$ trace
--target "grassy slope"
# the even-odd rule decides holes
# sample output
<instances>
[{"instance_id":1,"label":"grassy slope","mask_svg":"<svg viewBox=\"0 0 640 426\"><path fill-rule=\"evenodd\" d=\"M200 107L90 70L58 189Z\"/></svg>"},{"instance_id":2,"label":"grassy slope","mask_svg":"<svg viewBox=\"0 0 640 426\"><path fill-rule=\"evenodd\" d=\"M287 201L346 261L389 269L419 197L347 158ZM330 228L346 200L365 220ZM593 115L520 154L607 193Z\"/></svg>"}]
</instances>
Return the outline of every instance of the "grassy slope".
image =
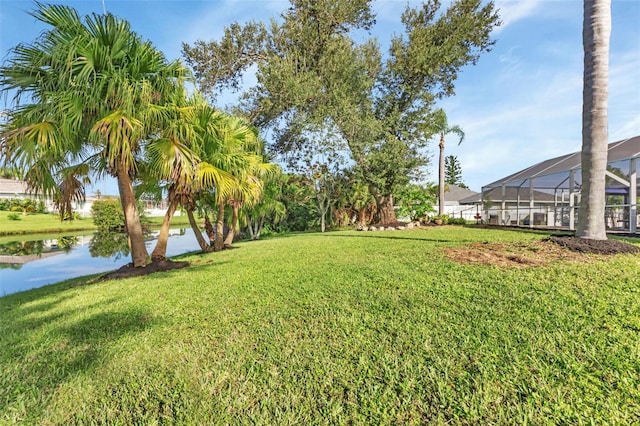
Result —
<instances>
[{"instance_id":1,"label":"grassy slope","mask_svg":"<svg viewBox=\"0 0 640 426\"><path fill-rule=\"evenodd\" d=\"M0 422L77 424L96 423L123 424L158 423L357 424L421 423L531 424L640 423L640 309L639 256L625 256L583 264L558 263L552 266L516 270L477 265L460 265L445 259L442 248L478 241L506 241L541 238L535 233L446 227L411 231L371 233L345 232L294 236L241 244L237 250L185 257L193 263L191 268L140 278L83 285L87 278L0 298Z\"/></svg>"}]
</instances>

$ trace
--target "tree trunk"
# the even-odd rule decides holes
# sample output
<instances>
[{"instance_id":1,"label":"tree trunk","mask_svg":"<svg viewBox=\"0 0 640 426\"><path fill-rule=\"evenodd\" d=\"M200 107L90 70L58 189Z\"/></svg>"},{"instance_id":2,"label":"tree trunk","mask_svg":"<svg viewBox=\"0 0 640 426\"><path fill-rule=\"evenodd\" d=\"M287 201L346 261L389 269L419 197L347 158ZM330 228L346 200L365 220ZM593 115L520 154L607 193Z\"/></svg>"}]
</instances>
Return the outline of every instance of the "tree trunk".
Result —
<instances>
[{"instance_id":1,"label":"tree trunk","mask_svg":"<svg viewBox=\"0 0 640 426\"><path fill-rule=\"evenodd\" d=\"M357 225L362 227L366 226L366 207L364 207L357 211Z\"/></svg>"},{"instance_id":2,"label":"tree trunk","mask_svg":"<svg viewBox=\"0 0 640 426\"><path fill-rule=\"evenodd\" d=\"M388 195L384 196L380 195L375 197L377 206L376 222L379 224L388 224L397 222L397 220L393 204L393 195Z\"/></svg>"},{"instance_id":3,"label":"tree trunk","mask_svg":"<svg viewBox=\"0 0 640 426\"><path fill-rule=\"evenodd\" d=\"M195 218L192 209L187 207L186 209L189 222L194 233L196 239L203 253L204 252L210 252L211 248L204 238Z\"/></svg>"},{"instance_id":4,"label":"tree trunk","mask_svg":"<svg viewBox=\"0 0 640 426\"><path fill-rule=\"evenodd\" d=\"M209 245L212 247L215 241L215 231L213 225L212 225L208 215L207 213L204 217L204 225L205 231L209 239Z\"/></svg>"},{"instance_id":5,"label":"tree trunk","mask_svg":"<svg viewBox=\"0 0 640 426\"><path fill-rule=\"evenodd\" d=\"M261 232L264 226L264 217L261 217L258 223L257 229L255 235L255 240L258 240L260 237Z\"/></svg>"},{"instance_id":6,"label":"tree trunk","mask_svg":"<svg viewBox=\"0 0 640 426\"><path fill-rule=\"evenodd\" d=\"M320 212L321 220L321 232L323 233L325 232L326 224L326 209L322 208L321 209L321 214Z\"/></svg>"},{"instance_id":7,"label":"tree trunk","mask_svg":"<svg viewBox=\"0 0 640 426\"><path fill-rule=\"evenodd\" d=\"M238 223L238 218L239 204L233 201L232 206L232 220L230 228L226 237L224 241L224 247L228 247L232 245L235 235Z\"/></svg>"},{"instance_id":8,"label":"tree trunk","mask_svg":"<svg viewBox=\"0 0 640 426\"><path fill-rule=\"evenodd\" d=\"M439 151L438 188L438 214L442 216L445 212L444 204L445 182L445 161L444 152L445 144L444 133L440 134Z\"/></svg>"},{"instance_id":9,"label":"tree trunk","mask_svg":"<svg viewBox=\"0 0 640 426\"><path fill-rule=\"evenodd\" d=\"M121 203L123 209L125 220L125 228L129 239L131 252L132 262L135 267L143 267L147 265L148 261L148 254L144 240L144 236L137 207L131 179L126 169L120 164L117 171L117 180Z\"/></svg>"},{"instance_id":10,"label":"tree trunk","mask_svg":"<svg viewBox=\"0 0 640 426\"><path fill-rule=\"evenodd\" d=\"M608 148L607 119L609 42L611 29L611 7L610 0L585 0L584 5L583 37L584 61L582 129L582 179L581 198L576 235L581 238L599 240L607 240L605 221L606 190L605 185Z\"/></svg>"},{"instance_id":11,"label":"tree trunk","mask_svg":"<svg viewBox=\"0 0 640 426\"><path fill-rule=\"evenodd\" d=\"M168 240L171 221L177 207L177 197L175 197L174 191L170 188L168 198L169 202L167 210L164 216L157 242L155 247L151 254L151 258L153 259L166 258L166 253Z\"/></svg>"},{"instance_id":12,"label":"tree trunk","mask_svg":"<svg viewBox=\"0 0 640 426\"><path fill-rule=\"evenodd\" d=\"M249 220L248 227L248 228L251 240L254 240L257 239L253 237L255 236L254 229L254 222L250 221ZM257 228L257 224L256 222L256 226Z\"/></svg>"},{"instance_id":13,"label":"tree trunk","mask_svg":"<svg viewBox=\"0 0 640 426\"><path fill-rule=\"evenodd\" d=\"M223 235L224 233L224 217L225 203L221 201L218 205L218 215L216 225L216 232L214 246L214 251L221 251L224 247Z\"/></svg>"}]
</instances>

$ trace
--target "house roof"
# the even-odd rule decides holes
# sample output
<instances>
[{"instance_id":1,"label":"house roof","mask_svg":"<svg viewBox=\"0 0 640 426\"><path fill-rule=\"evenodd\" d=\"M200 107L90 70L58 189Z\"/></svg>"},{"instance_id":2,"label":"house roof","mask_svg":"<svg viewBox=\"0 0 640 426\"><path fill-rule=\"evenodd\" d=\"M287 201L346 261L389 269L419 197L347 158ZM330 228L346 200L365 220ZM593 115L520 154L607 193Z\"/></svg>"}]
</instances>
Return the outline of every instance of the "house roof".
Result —
<instances>
[{"instance_id":1,"label":"house roof","mask_svg":"<svg viewBox=\"0 0 640 426\"><path fill-rule=\"evenodd\" d=\"M476 192L453 184L449 184L445 189L444 200L446 202L460 202L460 200L473 196L477 194Z\"/></svg>"},{"instance_id":2,"label":"house roof","mask_svg":"<svg viewBox=\"0 0 640 426\"><path fill-rule=\"evenodd\" d=\"M18 195L22 195L31 194L28 190L28 186L26 182L19 180L3 178L0 178L0 194L9 195L9 196Z\"/></svg>"},{"instance_id":3,"label":"house roof","mask_svg":"<svg viewBox=\"0 0 640 426\"><path fill-rule=\"evenodd\" d=\"M517 172L484 186L483 191L492 188L501 187L502 185L515 187L528 185L526 182L531 179L535 179L535 187L542 188L557 188L568 187L569 182L569 173L574 170L579 170L581 167L581 151L546 160ZM633 137L608 144L608 164L640 157L640 136ZM581 178L580 173L577 173L575 177L578 184Z\"/></svg>"}]
</instances>

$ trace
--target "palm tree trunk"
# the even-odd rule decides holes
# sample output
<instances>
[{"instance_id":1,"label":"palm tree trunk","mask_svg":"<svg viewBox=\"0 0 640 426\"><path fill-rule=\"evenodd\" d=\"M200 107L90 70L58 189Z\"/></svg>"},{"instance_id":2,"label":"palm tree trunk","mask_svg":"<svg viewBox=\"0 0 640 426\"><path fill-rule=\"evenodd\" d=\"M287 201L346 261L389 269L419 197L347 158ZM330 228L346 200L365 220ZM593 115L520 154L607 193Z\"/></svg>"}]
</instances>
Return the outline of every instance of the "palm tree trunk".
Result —
<instances>
[{"instance_id":1,"label":"palm tree trunk","mask_svg":"<svg viewBox=\"0 0 640 426\"><path fill-rule=\"evenodd\" d=\"M215 231L213 225L212 225L208 214L205 214L204 219L204 225L205 231L209 240L209 245L212 247L215 241Z\"/></svg>"},{"instance_id":2,"label":"palm tree trunk","mask_svg":"<svg viewBox=\"0 0 640 426\"><path fill-rule=\"evenodd\" d=\"M255 235L254 230L254 223L253 221L249 221L248 226L248 228L251 240L255 240L254 235Z\"/></svg>"},{"instance_id":3,"label":"palm tree trunk","mask_svg":"<svg viewBox=\"0 0 640 426\"><path fill-rule=\"evenodd\" d=\"M202 235L202 232L197 224L193 213L193 209L187 207L186 209L189 222L194 233L196 239L203 253L204 252L209 252L211 249L210 245L206 241Z\"/></svg>"},{"instance_id":4,"label":"palm tree trunk","mask_svg":"<svg viewBox=\"0 0 640 426\"><path fill-rule=\"evenodd\" d=\"M584 59L582 131L582 179L581 198L576 235L581 238L600 240L607 240L605 219L606 190L605 186L608 142L607 122L609 41L611 29L611 0L585 0L584 5L583 37Z\"/></svg>"},{"instance_id":5,"label":"palm tree trunk","mask_svg":"<svg viewBox=\"0 0 640 426\"><path fill-rule=\"evenodd\" d=\"M261 232L264 226L264 217L261 217L259 221L255 235L255 240L258 240L260 237Z\"/></svg>"},{"instance_id":6,"label":"palm tree trunk","mask_svg":"<svg viewBox=\"0 0 640 426\"><path fill-rule=\"evenodd\" d=\"M170 189L168 197L169 201L167 210L164 216L157 242L155 247L151 254L151 258L154 259L165 258L171 221L177 207L177 197L175 197L174 190Z\"/></svg>"},{"instance_id":7,"label":"palm tree trunk","mask_svg":"<svg viewBox=\"0 0 640 426\"><path fill-rule=\"evenodd\" d=\"M439 151L439 157L438 180L438 214L443 215L445 210L444 205L445 183L445 161L444 152L445 144L444 133L440 134Z\"/></svg>"},{"instance_id":8,"label":"palm tree trunk","mask_svg":"<svg viewBox=\"0 0 640 426\"><path fill-rule=\"evenodd\" d=\"M232 205L232 219L230 228L226 237L224 241L224 247L229 247L232 245L235 235L238 223L238 218L239 204L235 202Z\"/></svg>"},{"instance_id":9,"label":"palm tree trunk","mask_svg":"<svg viewBox=\"0 0 640 426\"><path fill-rule=\"evenodd\" d=\"M218 206L218 214L216 226L216 233L214 245L214 251L221 251L224 247L223 237L224 229L224 217L225 203L221 201Z\"/></svg>"},{"instance_id":10,"label":"palm tree trunk","mask_svg":"<svg viewBox=\"0 0 640 426\"><path fill-rule=\"evenodd\" d=\"M137 207L131 179L126 169L121 164L117 171L117 180L121 203L123 209L125 220L125 227L129 240L133 265L136 267L143 267L147 265L148 261L148 254L145 243L139 213Z\"/></svg>"}]
</instances>

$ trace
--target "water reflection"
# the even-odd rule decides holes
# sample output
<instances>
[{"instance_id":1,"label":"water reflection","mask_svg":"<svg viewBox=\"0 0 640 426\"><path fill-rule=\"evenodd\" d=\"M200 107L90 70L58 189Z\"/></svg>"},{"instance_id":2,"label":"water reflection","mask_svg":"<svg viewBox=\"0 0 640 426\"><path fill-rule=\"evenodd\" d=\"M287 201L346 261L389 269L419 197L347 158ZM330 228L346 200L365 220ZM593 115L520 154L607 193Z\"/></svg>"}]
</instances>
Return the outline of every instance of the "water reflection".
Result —
<instances>
[{"instance_id":1,"label":"water reflection","mask_svg":"<svg viewBox=\"0 0 640 426\"><path fill-rule=\"evenodd\" d=\"M104 272L118 268L130 262L128 241L125 234L110 232L97 232L92 235L59 236L51 239L24 241L16 241L0 244L0 296L57 282L74 277ZM172 256L200 249L191 229L171 229L167 250L167 256ZM148 235L147 248L150 252L155 245L157 233Z\"/></svg>"},{"instance_id":2,"label":"water reflection","mask_svg":"<svg viewBox=\"0 0 640 426\"><path fill-rule=\"evenodd\" d=\"M127 236L123 233L102 230L95 233L89 245L89 251L92 257L116 257L117 259L129 256L130 252Z\"/></svg>"}]
</instances>

